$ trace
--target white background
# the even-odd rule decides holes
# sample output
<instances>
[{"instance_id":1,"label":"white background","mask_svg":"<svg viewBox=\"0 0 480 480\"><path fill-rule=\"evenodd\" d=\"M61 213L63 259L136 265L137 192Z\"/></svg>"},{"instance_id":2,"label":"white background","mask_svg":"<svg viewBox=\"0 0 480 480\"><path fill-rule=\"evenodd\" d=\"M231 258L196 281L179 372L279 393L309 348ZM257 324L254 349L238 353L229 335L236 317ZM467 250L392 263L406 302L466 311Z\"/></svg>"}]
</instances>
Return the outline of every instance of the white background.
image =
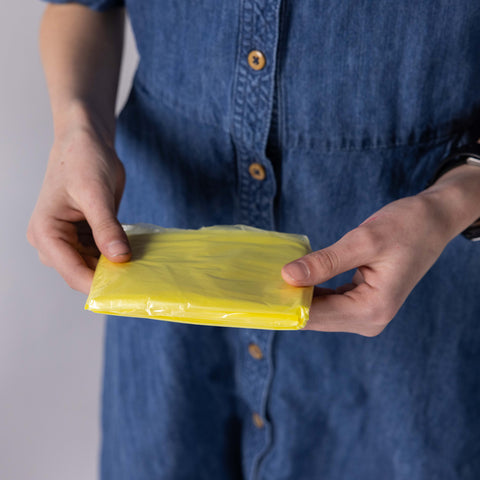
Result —
<instances>
[{"instance_id":1,"label":"white background","mask_svg":"<svg viewBox=\"0 0 480 480\"><path fill-rule=\"evenodd\" d=\"M35 250L28 244L25 235L29 218L40 189L53 135L47 92L39 56L37 39L40 20L45 5L41 2L13 1L3 5L0 17L0 234L0 480L86 480L98 478L98 459L100 440L100 409L104 319L100 316L84 311L85 296L72 291L54 271L41 264ZM125 99L137 59L132 35L128 30L119 97L119 106Z\"/></svg>"}]
</instances>

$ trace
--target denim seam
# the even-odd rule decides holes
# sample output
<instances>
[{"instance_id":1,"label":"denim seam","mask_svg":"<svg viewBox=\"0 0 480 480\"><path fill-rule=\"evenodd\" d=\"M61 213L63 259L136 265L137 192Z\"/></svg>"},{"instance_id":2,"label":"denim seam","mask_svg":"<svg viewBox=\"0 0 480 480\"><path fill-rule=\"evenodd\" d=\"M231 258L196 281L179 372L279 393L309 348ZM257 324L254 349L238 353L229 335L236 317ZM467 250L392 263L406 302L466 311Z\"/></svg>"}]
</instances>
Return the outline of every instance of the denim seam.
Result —
<instances>
[{"instance_id":1,"label":"denim seam","mask_svg":"<svg viewBox=\"0 0 480 480\"><path fill-rule=\"evenodd\" d=\"M272 44L273 53L269 76L269 81L266 77L268 92L265 104L268 114L268 121L264 123L264 127L262 135L262 151L265 152L268 140L269 132L272 125L273 106L275 91L277 87L276 83L278 75L277 61L279 45L280 27L282 9L281 8L282 0L280 0L271 6L271 16L276 20L272 28L267 34L270 38L267 39L268 44ZM266 226L273 229L275 227L274 210L273 206L276 187L275 182L275 176L273 172L273 165L268 168L271 177L268 190L261 198L263 204L260 209ZM278 90L277 93L277 111L276 113L277 121L275 126L278 130Z\"/></svg>"},{"instance_id":2,"label":"denim seam","mask_svg":"<svg viewBox=\"0 0 480 480\"><path fill-rule=\"evenodd\" d=\"M268 437L265 445L263 449L256 458L253 470L252 480L259 480L260 473L264 464L264 460L273 449L274 437L274 431L272 419L267 415L268 409L268 404L270 400L272 392L271 392L273 380L275 375L274 350L275 341L279 332L272 331L267 333L268 337L268 348L265 360L266 362L268 357L268 359L270 366L266 380L264 390L262 396L261 411L264 418L269 421L268 430Z\"/></svg>"},{"instance_id":3,"label":"denim seam","mask_svg":"<svg viewBox=\"0 0 480 480\"><path fill-rule=\"evenodd\" d=\"M199 110L192 110L190 106L187 104L180 102L172 97L163 93L152 92L148 87L146 87L141 74L135 75L133 86L136 92L150 100L157 102L190 120L198 121L204 125L220 129L226 133L231 133L227 127L221 122L216 122L214 115L209 116L200 114Z\"/></svg>"},{"instance_id":4,"label":"denim seam","mask_svg":"<svg viewBox=\"0 0 480 480\"><path fill-rule=\"evenodd\" d=\"M272 58L267 72L265 72L262 85L264 85L265 89L264 93L265 97L263 102L268 113L268 120L262 123L263 128L261 136L259 132L259 143L261 143L262 151L265 151L269 130L271 124L273 101L273 97L275 85L275 79L277 71L277 65L276 60L278 48L279 13L281 0L271 4L271 15L276 21L274 25L266 32L265 39L266 44L272 47Z\"/></svg>"},{"instance_id":5,"label":"denim seam","mask_svg":"<svg viewBox=\"0 0 480 480\"><path fill-rule=\"evenodd\" d=\"M351 152L358 152L396 149L394 148L415 147L425 145L438 145L450 140L457 135L461 135L473 128L473 123L469 122L426 140L409 142L395 142L354 147L341 147L337 146L329 147L324 146L328 142L324 139L312 136L306 137L299 135L294 135L289 131L290 119L288 108L288 99L281 83L279 80L279 101L282 100L284 113L279 119L281 126L280 130L285 141L279 141L281 147L288 151L297 150L324 153ZM219 129L228 134L233 134L222 122L215 122L213 116L209 117L199 114L199 110L193 112L189 106L177 100L172 100L170 96L151 92L145 85L141 75L136 74L133 87L137 93L163 105L191 121L192 119L210 127ZM234 107L233 121L238 130L242 132L241 142L245 143L244 131L239 126L244 120L245 111L244 98L240 95ZM239 83L243 83L243 90L245 83L245 75L240 66L239 73L235 78ZM236 86L236 80L234 87L242 90L242 86ZM315 147L316 143L324 145ZM437 132L444 129L438 128ZM282 75L277 75L279 79ZM233 135L234 139L238 137Z\"/></svg>"},{"instance_id":6,"label":"denim seam","mask_svg":"<svg viewBox=\"0 0 480 480\"><path fill-rule=\"evenodd\" d=\"M243 90L239 98L241 101L241 122L239 126L241 133L241 139L245 147L248 143L244 126L246 122L246 115L248 103L245 94L248 90L248 74L246 70L246 67L240 59L240 73L243 77ZM242 41L241 43L242 53L248 50L248 44L246 38L246 33L251 34L251 29L247 28L253 23L253 8L251 0L244 0L244 15L250 15L249 21L244 21L244 29L242 32Z\"/></svg>"},{"instance_id":7,"label":"denim seam","mask_svg":"<svg viewBox=\"0 0 480 480\"><path fill-rule=\"evenodd\" d=\"M296 136L296 141L290 141L292 137L287 138L284 146L286 150L293 150L297 149L303 151L312 151L320 153L353 152L358 152L382 150L391 150L397 148L414 147L419 147L423 145L433 145L440 144L452 139L453 137L464 134L471 128L471 124L466 124L447 131L443 128L436 129L436 134L427 139L419 141L405 141L380 144L346 147L337 146L329 147L324 146L327 142L323 138L322 140L318 137L303 137L299 135ZM323 143L323 146L315 146L316 142ZM306 138L305 142L298 140ZM443 130L445 133L439 133Z\"/></svg>"},{"instance_id":8,"label":"denim seam","mask_svg":"<svg viewBox=\"0 0 480 480\"><path fill-rule=\"evenodd\" d=\"M280 149L284 139L286 138L285 131L285 125L284 112L287 103L284 98L284 86L282 80L281 71L282 65L281 61L282 57L282 39L284 39L286 9L285 2L287 0L281 0L279 10L279 15L277 39L276 60L276 64L274 83L274 87L276 88L277 98L276 126L277 130L276 134L276 148ZM278 228L278 219L276 218L274 205L275 199L275 194L272 199L271 209L273 227L276 231ZM280 181L282 177L282 163L280 160ZM277 185L277 191L281 191L281 185Z\"/></svg>"},{"instance_id":9,"label":"denim seam","mask_svg":"<svg viewBox=\"0 0 480 480\"><path fill-rule=\"evenodd\" d=\"M241 115L243 100L239 94L243 89L242 84L243 80L241 72L242 68L240 61L242 49L242 35L244 19L243 10L244 12L244 1L241 1L241 5L239 7L240 14L239 15L239 22L237 36L237 51L235 61L234 77L231 94L231 102L233 106L232 111L232 116L231 127L232 136L235 142L237 131L240 131L241 119Z\"/></svg>"}]
</instances>

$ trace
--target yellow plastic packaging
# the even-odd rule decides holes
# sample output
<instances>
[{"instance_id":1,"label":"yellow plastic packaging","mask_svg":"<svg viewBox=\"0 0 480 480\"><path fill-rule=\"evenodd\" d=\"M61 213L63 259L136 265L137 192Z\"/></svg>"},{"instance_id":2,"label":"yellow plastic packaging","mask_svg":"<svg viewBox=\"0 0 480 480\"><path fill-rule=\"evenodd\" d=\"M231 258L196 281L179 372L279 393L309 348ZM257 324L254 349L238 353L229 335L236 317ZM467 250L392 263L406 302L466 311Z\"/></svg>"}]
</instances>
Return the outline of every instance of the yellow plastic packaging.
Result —
<instances>
[{"instance_id":1,"label":"yellow plastic packaging","mask_svg":"<svg viewBox=\"0 0 480 480\"><path fill-rule=\"evenodd\" d=\"M281 276L282 265L311 252L308 236L267 231L243 225L205 227L195 230L165 228L139 224L124 226L132 248L132 261L122 264L114 263L101 256L99 260L85 308L98 313L149 318L195 324L281 330L301 329L307 323L314 287L295 287L286 283Z\"/></svg>"}]
</instances>

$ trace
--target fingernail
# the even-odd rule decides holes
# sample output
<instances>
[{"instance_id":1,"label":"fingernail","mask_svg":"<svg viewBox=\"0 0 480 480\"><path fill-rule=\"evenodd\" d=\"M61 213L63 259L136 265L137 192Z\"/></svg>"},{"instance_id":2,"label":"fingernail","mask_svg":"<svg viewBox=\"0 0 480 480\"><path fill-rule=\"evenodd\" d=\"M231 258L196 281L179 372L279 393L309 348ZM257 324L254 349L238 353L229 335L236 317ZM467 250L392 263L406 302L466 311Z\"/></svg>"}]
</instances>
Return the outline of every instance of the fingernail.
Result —
<instances>
[{"instance_id":1,"label":"fingernail","mask_svg":"<svg viewBox=\"0 0 480 480\"><path fill-rule=\"evenodd\" d=\"M294 280L298 281L302 281L308 279L310 272L307 265L301 261L296 261L289 264L284 267L284 272Z\"/></svg>"},{"instance_id":2,"label":"fingernail","mask_svg":"<svg viewBox=\"0 0 480 480\"><path fill-rule=\"evenodd\" d=\"M110 256L114 257L122 255L126 255L130 253L129 247L128 246L125 242L121 241L112 241L107 247L107 251Z\"/></svg>"}]
</instances>

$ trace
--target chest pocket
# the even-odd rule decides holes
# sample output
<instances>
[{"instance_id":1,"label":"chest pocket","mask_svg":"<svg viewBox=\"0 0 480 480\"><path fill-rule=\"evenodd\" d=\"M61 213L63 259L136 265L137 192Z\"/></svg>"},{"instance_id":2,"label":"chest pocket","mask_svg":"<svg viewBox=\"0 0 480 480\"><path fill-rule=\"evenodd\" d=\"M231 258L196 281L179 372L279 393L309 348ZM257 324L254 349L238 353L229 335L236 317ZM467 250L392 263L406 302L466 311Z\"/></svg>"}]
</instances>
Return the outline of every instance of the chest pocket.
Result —
<instances>
[{"instance_id":1,"label":"chest pocket","mask_svg":"<svg viewBox=\"0 0 480 480\"><path fill-rule=\"evenodd\" d=\"M335 0L310 0L303 2L288 0L285 7L279 57L281 72L286 139L290 145L317 148L321 150L357 149L414 144L443 137L469 128L478 121L480 106L480 3L467 0L431 2L427 0L367 0L339 2Z\"/></svg>"},{"instance_id":2,"label":"chest pocket","mask_svg":"<svg viewBox=\"0 0 480 480\"><path fill-rule=\"evenodd\" d=\"M217 0L194 1L162 0L125 0L131 21L140 57L139 65L135 81L139 87L151 96L153 102L160 101L172 107L178 112L210 124L223 126L226 130L229 123L231 96L237 50L237 33L240 2Z\"/></svg>"}]
</instances>

